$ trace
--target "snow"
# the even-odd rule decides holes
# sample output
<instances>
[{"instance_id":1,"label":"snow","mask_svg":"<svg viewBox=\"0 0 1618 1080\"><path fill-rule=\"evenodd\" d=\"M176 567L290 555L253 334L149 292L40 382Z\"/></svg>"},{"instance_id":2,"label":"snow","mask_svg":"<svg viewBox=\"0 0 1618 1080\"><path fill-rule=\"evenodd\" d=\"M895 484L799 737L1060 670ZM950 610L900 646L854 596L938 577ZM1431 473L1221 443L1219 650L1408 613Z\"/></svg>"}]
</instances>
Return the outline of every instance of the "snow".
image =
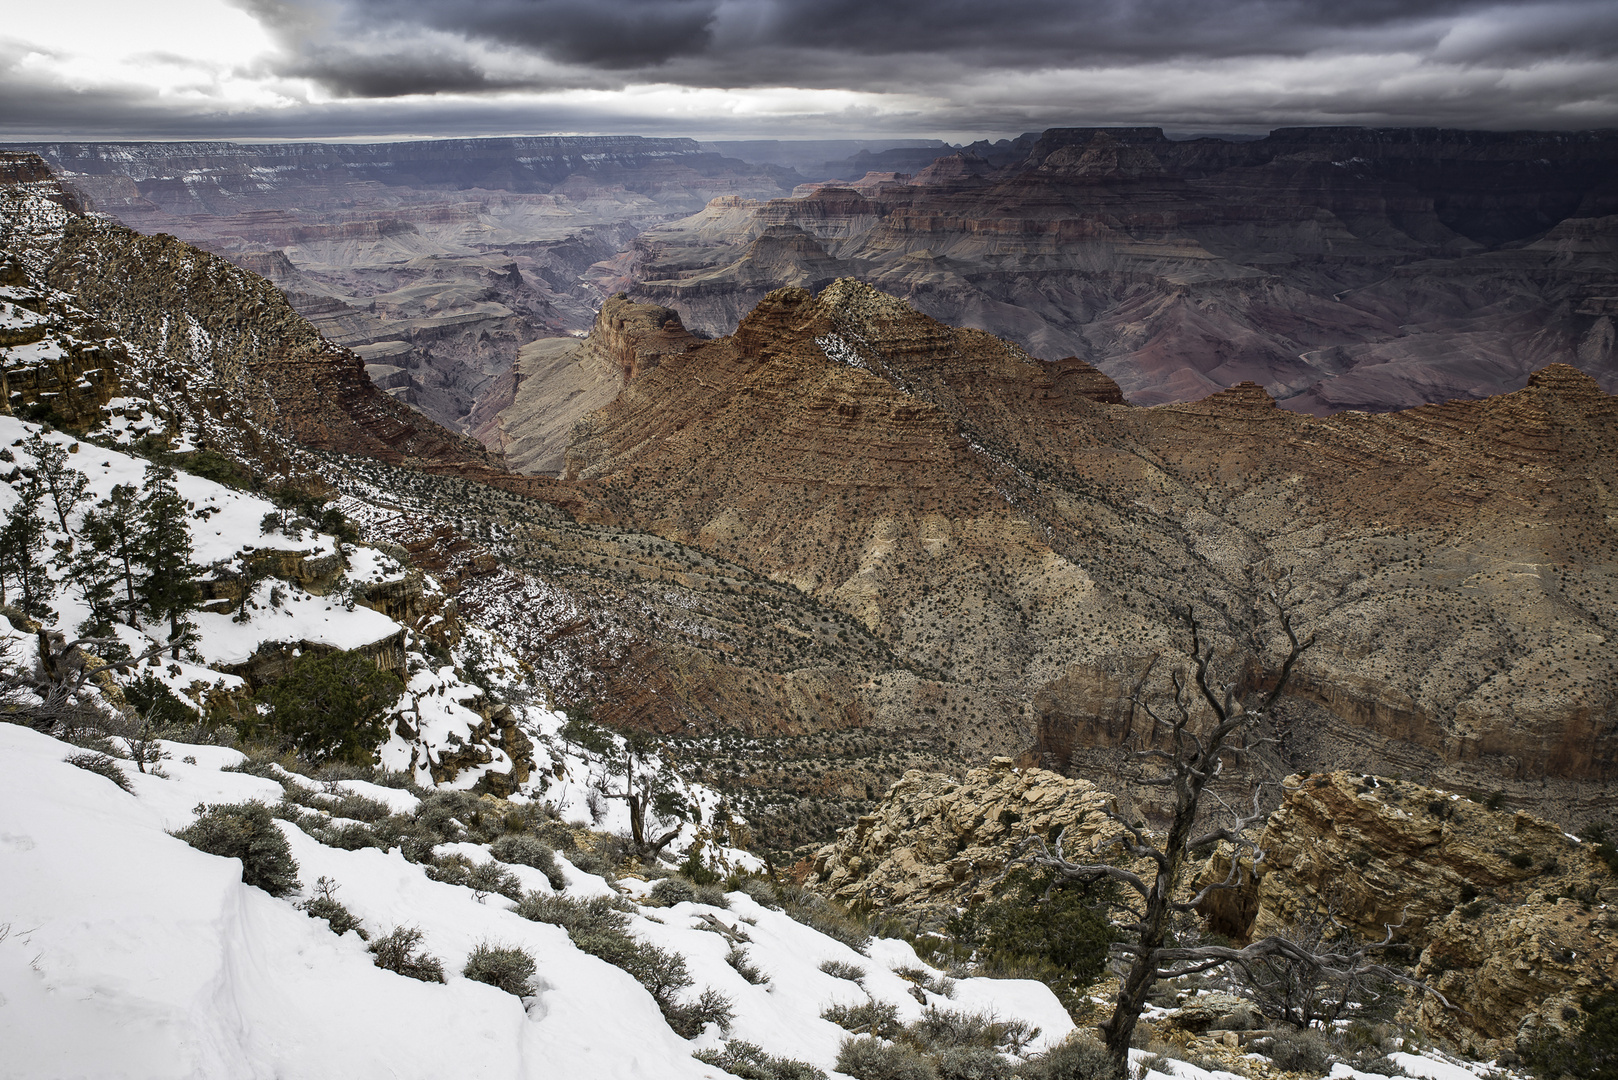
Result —
<instances>
[{"instance_id":1,"label":"snow","mask_svg":"<svg viewBox=\"0 0 1618 1080\"><path fill-rule=\"evenodd\" d=\"M230 665L245 662L263 642L306 642L347 650L372 645L400 632L403 628L387 616L363 606L348 610L340 603L274 582L261 583L253 596L258 610L250 610L250 621L241 624L228 614L200 611L191 616L201 632L196 651L211 665ZM287 595L278 607L270 605L269 593L277 585Z\"/></svg>"},{"instance_id":2,"label":"snow","mask_svg":"<svg viewBox=\"0 0 1618 1080\"><path fill-rule=\"evenodd\" d=\"M188 822L196 803L279 797L276 782L219 770L242 760L233 750L165 742L164 777L130 772L134 795L63 760L75 748L20 726L0 724L0 1046L0 1078L63 1076L364 1078L404 1076L694 1078L716 1074L689 1054L720 1039L715 1029L690 1042L669 1030L648 993L623 971L576 949L559 927L522 920L505 898L433 881L396 851L331 849L281 821L306 888L321 876L338 883L337 898L375 934L406 924L423 930L423 947L444 962L447 985L422 983L377 969L356 934L338 937L292 904L240 883L239 863L197 852L167 832ZM688 903L635 915L632 933L683 955L695 982L688 996L712 987L732 997L737 1015L731 1035L830 1069L846 1032L819 1016L830 1003L863 1001L866 992L913 1020L922 1010L891 967L924 967L904 942L874 941L867 957L735 892L729 910ZM1039 983L964 978L946 1007L988 1010L1042 1026L1041 1046L1060 1041L1072 1028L1050 991ZM537 961L536 995L521 1000L458 975L471 950L484 941L525 948ZM723 961L731 945L703 916L752 938L743 948L772 981L752 987ZM817 970L827 958L865 968L864 988ZM612 889L602 879L580 874L563 862L571 896ZM373 798L410 796L356 781L338 785ZM511 866L529 888L549 890L538 871ZM479 862L489 857L477 844L445 845Z\"/></svg>"},{"instance_id":3,"label":"snow","mask_svg":"<svg viewBox=\"0 0 1618 1080\"><path fill-rule=\"evenodd\" d=\"M1431 1080L1475 1080L1481 1073L1470 1068L1444 1061L1440 1061L1428 1056L1421 1056L1404 1052L1397 1052L1389 1055L1408 1075L1415 1077L1425 1077Z\"/></svg>"}]
</instances>

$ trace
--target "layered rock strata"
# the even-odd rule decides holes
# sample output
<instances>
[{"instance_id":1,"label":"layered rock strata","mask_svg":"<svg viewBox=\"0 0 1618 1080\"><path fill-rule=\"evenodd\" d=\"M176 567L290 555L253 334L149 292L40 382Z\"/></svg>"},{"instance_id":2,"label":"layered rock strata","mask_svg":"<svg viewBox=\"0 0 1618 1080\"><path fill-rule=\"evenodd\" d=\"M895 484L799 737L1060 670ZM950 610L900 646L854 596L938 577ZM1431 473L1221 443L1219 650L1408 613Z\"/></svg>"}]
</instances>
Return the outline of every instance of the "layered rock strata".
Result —
<instances>
[{"instance_id":1,"label":"layered rock strata","mask_svg":"<svg viewBox=\"0 0 1618 1080\"><path fill-rule=\"evenodd\" d=\"M728 197L683 220L650 228L625 253L594 270L603 286L675 308L698 333L727 334L769 290L790 284L816 290L843 276L858 276L944 322L983 328L1046 358L1077 355L1109 374L1136 404L1189 401L1249 379L1294 410L1320 415L1348 408L1381 411L1509 391L1533 370L1554 361L1581 367L1609 391L1618 388L1609 301L1618 294L1614 233L1618 226L1618 136L1606 131L1493 133L1426 129L1284 128L1256 141L1168 140L1159 129L1052 129L998 149L970 148L904 173L876 171L850 183L806 186L789 197L749 203Z\"/></svg>"},{"instance_id":2,"label":"layered rock strata","mask_svg":"<svg viewBox=\"0 0 1618 1080\"><path fill-rule=\"evenodd\" d=\"M1260 682L1276 638L1270 593L1313 630L1317 643L1294 673L1272 773L1349 761L1382 771L1440 770L1455 783L1520 787L1579 817L1611 801L1603 786L1618 765L1615 712L1613 470L1618 404L1575 368L1551 364L1510 395L1376 416L1351 414L1320 420L1282 410L1262 388L1246 383L1196 403L1141 410L1118 404L1117 386L1078 359L1048 364L981 332L946 327L859 283L842 280L816 296L798 288L773 292L732 336L667 354L576 430L566 477L604 521L690 544L806 591L856 618L924 678L876 678L859 695L858 716L919 713L969 753L1022 752L1059 768L1146 735L1137 697L1165 692L1167 674L1186 643L1172 613L1190 601L1203 620L1266 640L1245 669L1237 638L1220 628L1219 663Z\"/></svg>"}]
</instances>

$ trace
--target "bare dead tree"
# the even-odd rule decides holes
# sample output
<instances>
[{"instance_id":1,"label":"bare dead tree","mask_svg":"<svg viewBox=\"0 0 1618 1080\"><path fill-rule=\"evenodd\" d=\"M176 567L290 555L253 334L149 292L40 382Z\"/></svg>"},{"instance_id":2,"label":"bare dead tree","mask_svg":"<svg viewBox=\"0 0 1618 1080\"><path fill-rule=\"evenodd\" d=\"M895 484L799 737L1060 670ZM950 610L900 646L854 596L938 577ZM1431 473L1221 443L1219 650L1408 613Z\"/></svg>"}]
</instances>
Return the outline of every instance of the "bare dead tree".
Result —
<instances>
[{"instance_id":1,"label":"bare dead tree","mask_svg":"<svg viewBox=\"0 0 1618 1080\"><path fill-rule=\"evenodd\" d=\"M83 638L69 642L62 635L42 629L36 632L37 649L32 665L19 660L17 638L0 640L0 712L9 713L29 726L48 734L70 737L81 731L92 730L124 738L138 767L144 772L146 763L157 760L150 727L130 712L113 710L91 687L99 675L112 668L90 650L119 644L114 638ZM116 666L134 666L164 652L165 646L160 643Z\"/></svg>"},{"instance_id":2,"label":"bare dead tree","mask_svg":"<svg viewBox=\"0 0 1618 1080\"><path fill-rule=\"evenodd\" d=\"M1392 1004L1390 981L1377 977L1369 954L1391 945L1395 923L1381 942L1363 942L1336 918L1336 896L1330 896L1323 910L1303 914L1277 936L1298 946L1296 950L1281 949L1258 956L1245 956L1230 963L1228 970L1235 989L1268 1018L1300 1028L1328 1024L1353 1011L1361 1020Z\"/></svg>"},{"instance_id":3,"label":"bare dead tree","mask_svg":"<svg viewBox=\"0 0 1618 1080\"><path fill-rule=\"evenodd\" d=\"M1232 964L1254 963L1273 956L1309 964L1331 978L1373 977L1437 993L1397 972L1368 960L1369 951L1392 942L1393 926L1381 945L1334 951L1278 937L1265 938L1240 949L1214 945L1172 946L1167 943L1174 919L1195 912L1216 891L1241 887L1264 856L1252 831L1265 817L1257 789L1249 812L1238 811L1209 788L1222 777L1228 761L1240 761L1264 742L1260 726L1284 691L1301 656L1314 644L1314 636L1299 637L1292 615L1271 597L1275 619L1287 645L1272 689L1240 693L1234 680L1216 691L1213 673L1214 649L1192 611L1182 612L1190 638L1189 662L1168 673L1172 694L1166 700L1137 696L1136 703L1151 720L1162 742L1137 752L1136 760L1158 766L1158 773L1140 782L1173 789L1174 807L1168 831L1161 839L1110 811L1125 835L1115 842L1131 860L1148 860L1154 868L1145 875L1101 860L1106 850L1091 851L1086 861L1069 860L1063 849L1064 833L1057 836L1054 848L1037 835L1026 840L1013 859L1044 868L1055 877L1087 881L1108 878L1125 886L1129 921L1119 926L1129 939L1113 945L1125 968L1113 1015L1100 1025L1110 1054L1123 1070L1137 1021L1156 982ZM1230 869L1224 880L1209 883L1189 898L1179 899L1192 851L1224 842L1231 847ZM1205 797L1218 802L1225 823L1210 826L1203 815ZM1263 655L1256 633L1248 634L1255 655ZM1208 722L1193 723L1201 713L1210 715Z\"/></svg>"}]
</instances>

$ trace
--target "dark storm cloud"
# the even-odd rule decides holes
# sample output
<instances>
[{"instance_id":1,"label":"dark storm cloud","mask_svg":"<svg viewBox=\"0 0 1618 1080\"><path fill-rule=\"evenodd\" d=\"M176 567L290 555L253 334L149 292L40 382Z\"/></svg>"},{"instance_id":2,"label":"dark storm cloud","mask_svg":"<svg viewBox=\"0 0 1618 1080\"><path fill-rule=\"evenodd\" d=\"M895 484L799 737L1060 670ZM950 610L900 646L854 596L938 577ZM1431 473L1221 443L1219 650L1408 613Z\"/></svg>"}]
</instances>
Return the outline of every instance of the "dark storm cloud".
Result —
<instances>
[{"instance_id":1,"label":"dark storm cloud","mask_svg":"<svg viewBox=\"0 0 1618 1080\"><path fill-rule=\"evenodd\" d=\"M283 74L312 78L340 97L389 98L418 94L475 93L524 88L537 88L540 84L531 80L503 79L492 76L466 58L402 52L377 54L323 50L284 68Z\"/></svg>"},{"instance_id":2,"label":"dark storm cloud","mask_svg":"<svg viewBox=\"0 0 1618 1080\"><path fill-rule=\"evenodd\" d=\"M117 130L250 137L571 131L679 131L701 137L1010 134L1066 124L1150 123L1181 130L1257 131L1288 124L1361 124L1568 128L1618 125L1618 4L1610 0L1337 0L587 0L226 0L250 14L280 46L237 77L263 87L257 94L163 95L148 87L86 86L80 76L53 77L52 61L6 71L6 28L0 26L0 128L7 132Z\"/></svg>"},{"instance_id":3,"label":"dark storm cloud","mask_svg":"<svg viewBox=\"0 0 1618 1080\"><path fill-rule=\"evenodd\" d=\"M1188 64L1346 52L1417 55L1457 65L1528 64L1551 59L1618 58L1618 5L1606 0L1491 3L1468 0L1048 0L719 0L238 0L282 35L293 55L282 72L311 76L340 96L459 93L571 84L604 88L632 80L700 87L791 86L928 93L958 76L987 68L1026 71L1176 62ZM520 69L524 58L549 69L544 80L518 70L488 71L490 51ZM433 37L414 51L406 44L412 32ZM467 54L450 56L443 42L460 42Z\"/></svg>"}]
</instances>

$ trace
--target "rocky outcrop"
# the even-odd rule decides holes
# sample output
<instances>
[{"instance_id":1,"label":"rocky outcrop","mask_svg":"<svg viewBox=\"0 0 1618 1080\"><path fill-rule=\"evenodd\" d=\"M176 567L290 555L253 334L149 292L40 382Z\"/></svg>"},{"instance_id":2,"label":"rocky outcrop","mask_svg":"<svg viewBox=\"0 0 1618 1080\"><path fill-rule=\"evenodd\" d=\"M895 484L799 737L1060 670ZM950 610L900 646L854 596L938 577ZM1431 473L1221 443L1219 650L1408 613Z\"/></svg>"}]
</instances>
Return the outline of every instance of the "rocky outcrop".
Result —
<instances>
[{"instance_id":1,"label":"rocky outcrop","mask_svg":"<svg viewBox=\"0 0 1618 1080\"><path fill-rule=\"evenodd\" d=\"M565 452L575 425L591 413L609 405L629 382L657 366L664 356L682 352L698 340L684 330L675 311L653 305L634 304L621 293L605 301L589 336L582 340L574 338L541 339L525 347L510 375L510 389L504 400L474 432L484 442L499 449L512 470L553 475L562 472Z\"/></svg>"},{"instance_id":2,"label":"rocky outcrop","mask_svg":"<svg viewBox=\"0 0 1618 1080\"><path fill-rule=\"evenodd\" d=\"M905 913L942 915L988 897L1018 848L1032 836L1054 844L1059 833L1069 854L1105 847L1124 832L1105 812L1114 805L1114 797L1085 780L1073 779L1039 769L1015 769L1010 758L996 758L988 767L969 770L961 781L944 775L908 771L870 813L814 855L805 885L845 903Z\"/></svg>"},{"instance_id":3,"label":"rocky outcrop","mask_svg":"<svg viewBox=\"0 0 1618 1080\"><path fill-rule=\"evenodd\" d=\"M1205 910L1214 929L1242 939L1284 932L1304 919L1330 916L1365 939L1381 940L1390 925L1407 958L1419 951L1414 974L1442 993L1454 1008L1429 995L1414 1003L1428 1032L1498 1053L1567 1027L1563 1012L1618 971L1618 878L1588 844L1572 839L1560 826L1503 804L1503 795L1481 801L1399 779L1338 772L1289 778L1281 806L1269 818L1258 842L1265 855L1243 891L1215 895ZM1223 878L1229 861L1222 855L1211 860L1204 879Z\"/></svg>"}]
</instances>

